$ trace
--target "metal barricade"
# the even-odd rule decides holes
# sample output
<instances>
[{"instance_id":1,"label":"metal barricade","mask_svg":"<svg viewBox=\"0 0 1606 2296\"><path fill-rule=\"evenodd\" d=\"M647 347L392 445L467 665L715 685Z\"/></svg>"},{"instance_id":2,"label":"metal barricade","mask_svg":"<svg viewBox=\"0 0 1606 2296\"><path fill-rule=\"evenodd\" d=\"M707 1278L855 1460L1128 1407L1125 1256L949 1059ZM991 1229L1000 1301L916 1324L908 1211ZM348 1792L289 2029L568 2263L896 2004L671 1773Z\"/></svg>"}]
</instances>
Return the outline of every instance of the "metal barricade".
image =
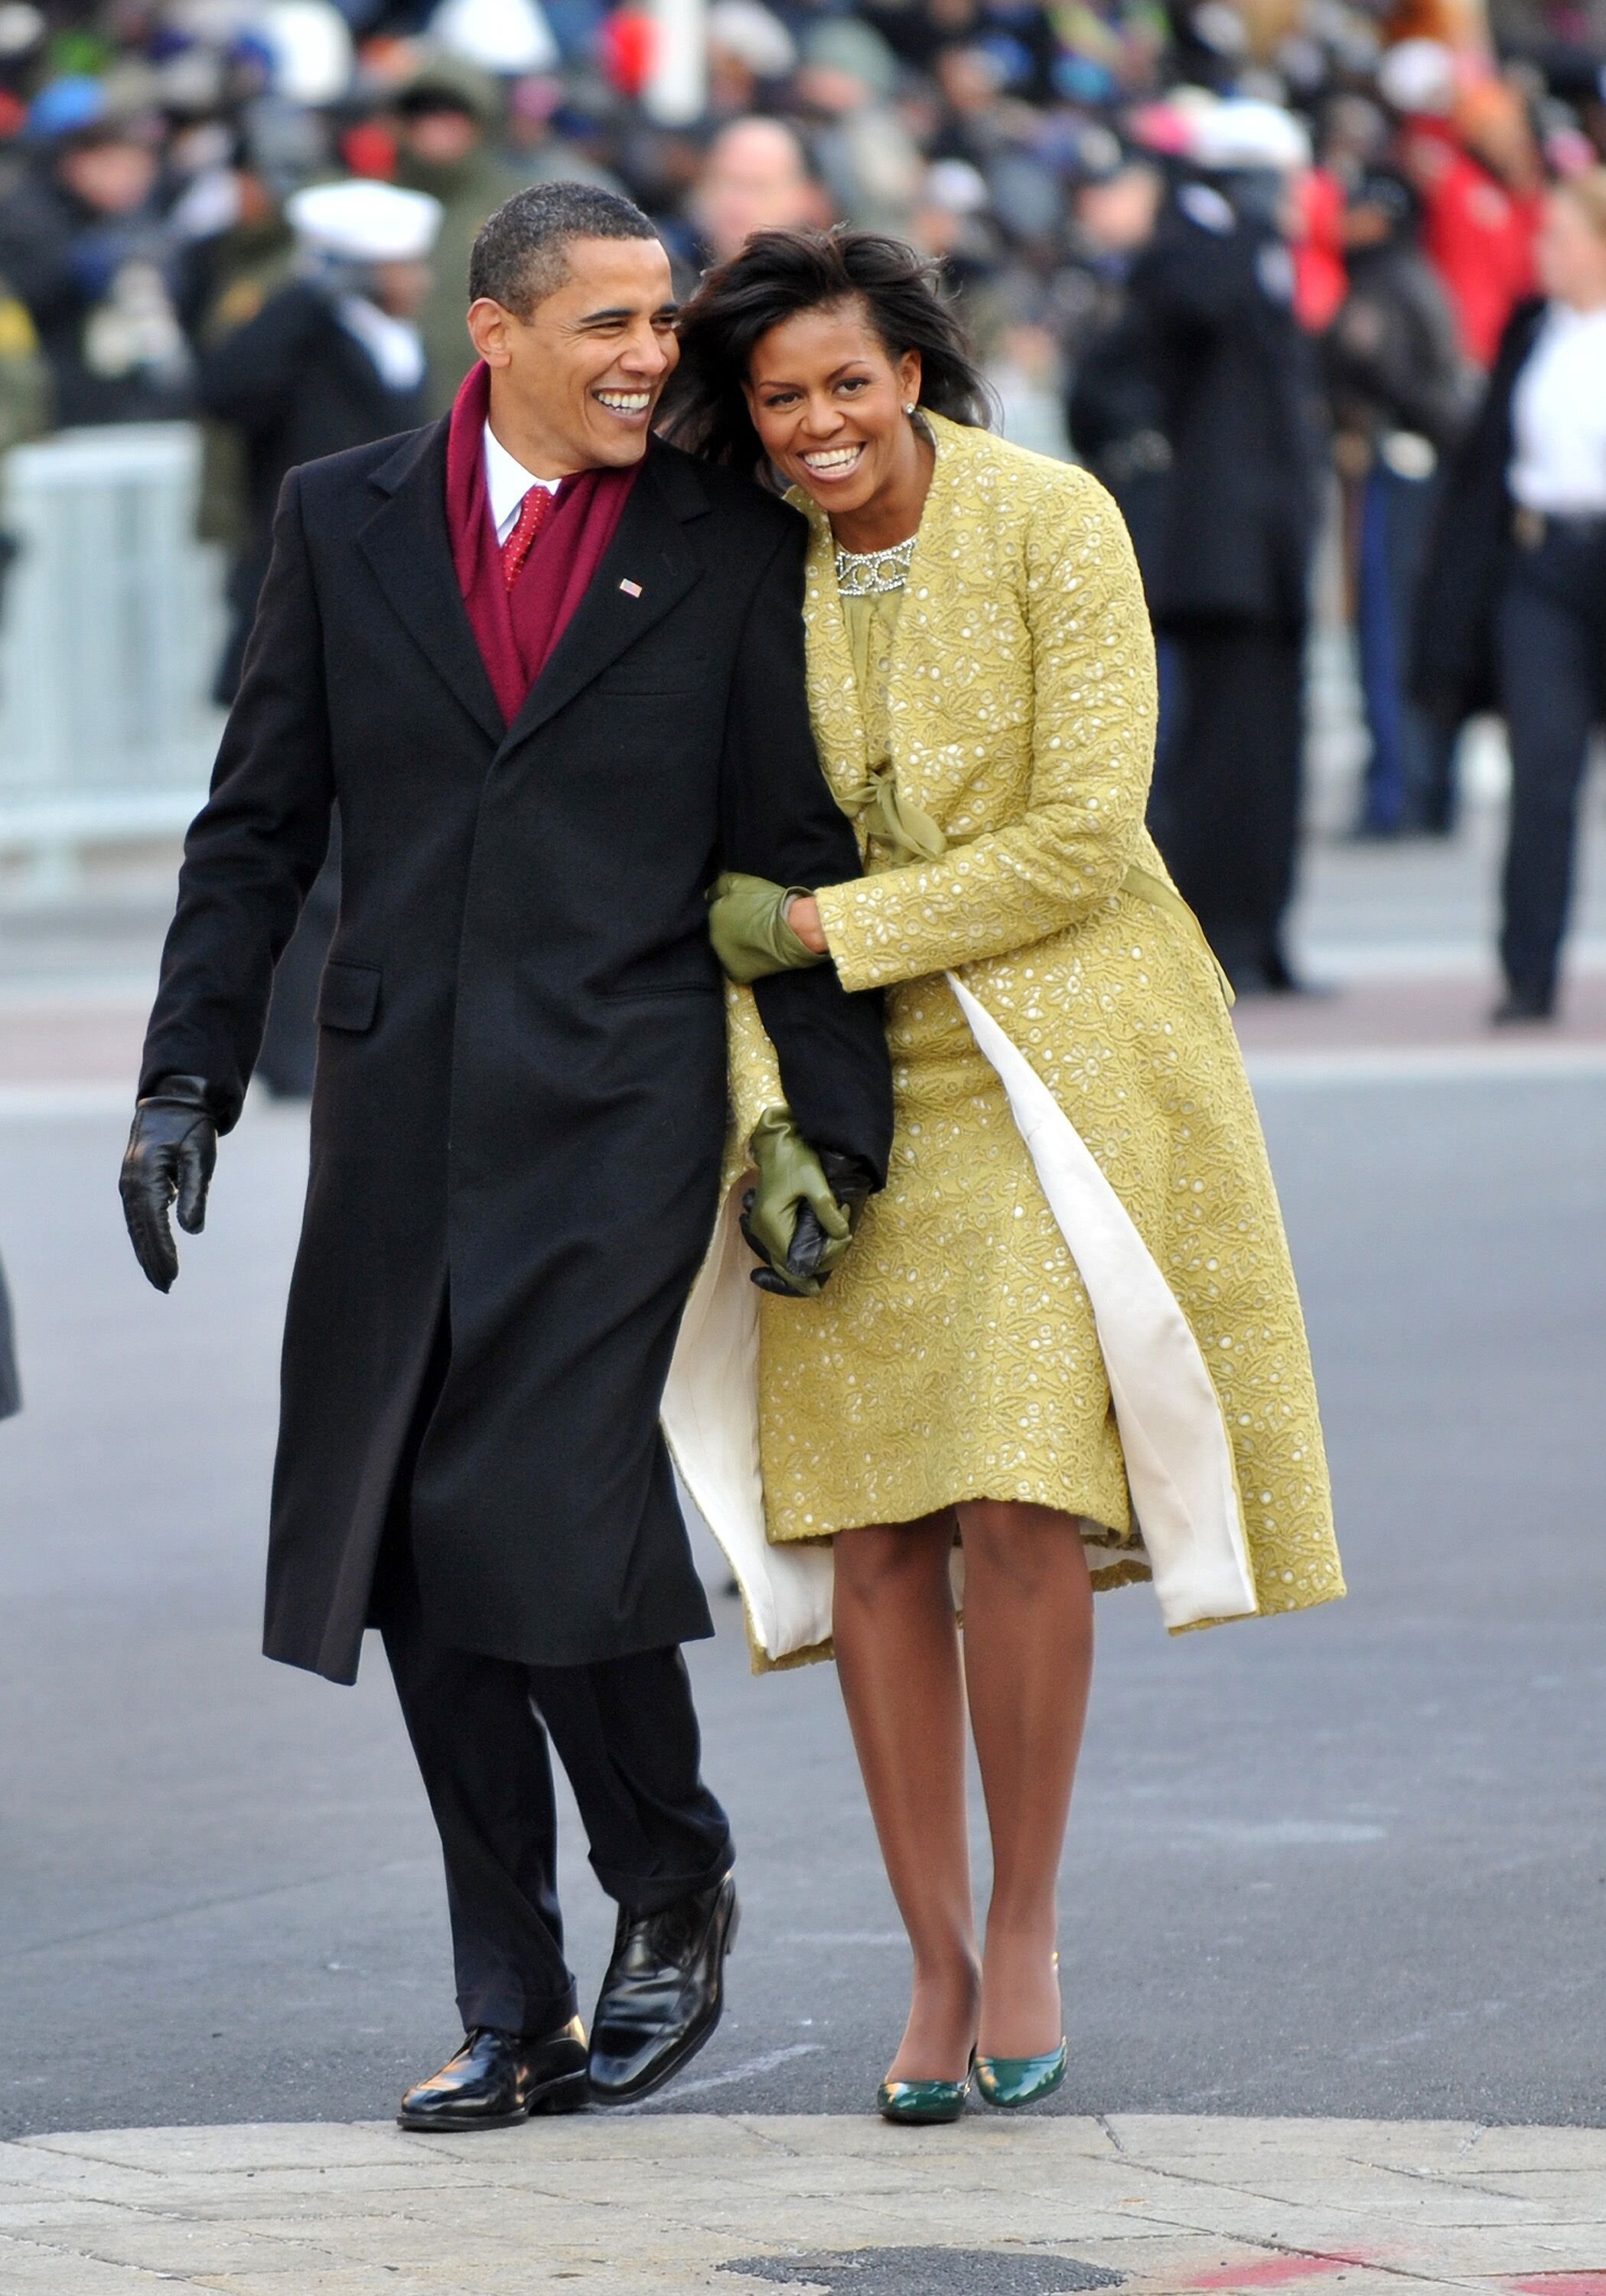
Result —
<instances>
[{"instance_id":1,"label":"metal barricade","mask_svg":"<svg viewBox=\"0 0 1606 2296\"><path fill-rule=\"evenodd\" d=\"M40 890L71 876L85 845L173 834L185 827L204 796L222 717L208 698L223 636L220 554L193 538L201 454L200 432L188 423L79 429L13 451L6 461L0 522L19 545L0 622L0 853L26 854Z\"/></svg>"}]
</instances>

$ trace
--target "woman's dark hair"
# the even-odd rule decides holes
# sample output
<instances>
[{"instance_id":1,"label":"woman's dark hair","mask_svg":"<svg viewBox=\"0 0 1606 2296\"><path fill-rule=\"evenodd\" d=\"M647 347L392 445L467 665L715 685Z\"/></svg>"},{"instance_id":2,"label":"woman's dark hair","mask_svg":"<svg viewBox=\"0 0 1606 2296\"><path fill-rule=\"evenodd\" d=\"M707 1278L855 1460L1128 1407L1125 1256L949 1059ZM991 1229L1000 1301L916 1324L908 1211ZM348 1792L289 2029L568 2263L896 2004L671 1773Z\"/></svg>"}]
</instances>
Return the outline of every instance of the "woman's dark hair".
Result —
<instances>
[{"instance_id":1,"label":"woman's dark hair","mask_svg":"<svg viewBox=\"0 0 1606 2296\"><path fill-rule=\"evenodd\" d=\"M742 390L755 346L772 328L802 313L857 301L891 359L914 350L922 358L920 405L960 423L985 427L992 410L991 396L963 329L938 285L938 266L895 237L870 232L771 229L754 234L737 255L709 273L679 316L680 361L668 392L666 435L676 444L704 459L753 472L766 461Z\"/></svg>"}]
</instances>

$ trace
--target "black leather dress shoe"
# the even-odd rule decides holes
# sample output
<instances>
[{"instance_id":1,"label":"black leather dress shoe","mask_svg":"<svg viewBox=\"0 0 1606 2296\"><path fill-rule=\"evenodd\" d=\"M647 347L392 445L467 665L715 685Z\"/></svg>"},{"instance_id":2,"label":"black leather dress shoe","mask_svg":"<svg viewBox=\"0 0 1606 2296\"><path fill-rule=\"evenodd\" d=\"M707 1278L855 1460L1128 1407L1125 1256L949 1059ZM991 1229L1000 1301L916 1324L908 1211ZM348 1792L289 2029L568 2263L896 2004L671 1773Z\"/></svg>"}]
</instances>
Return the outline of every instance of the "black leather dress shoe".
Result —
<instances>
[{"instance_id":1,"label":"black leather dress shoe","mask_svg":"<svg viewBox=\"0 0 1606 2296\"><path fill-rule=\"evenodd\" d=\"M620 1910L613 1953L599 1997L591 2041L590 2078L593 2101L604 2106L635 2102L661 2087L693 2057L714 2032L722 2013L724 1964L737 1932L739 1912L733 1877L728 1873L721 1882L649 1915Z\"/></svg>"},{"instance_id":2,"label":"black leather dress shoe","mask_svg":"<svg viewBox=\"0 0 1606 2296\"><path fill-rule=\"evenodd\" d=\"M467 2036L461 2049L437 2074L406 2092L397 2118L401 2128L416 2131L462 2131L512 2126L534 2114L579 2111L588 2103L587 2051L584 2027L578 2016L550 2035L537 2039L491 2028L478 2028Z\"/></svg>"},{"instance_id":3,"label":"black leather dress shoe","mask_svg":"<svg viewBox=\"0 0 1606 2296\"><path fill-rule=\"evenodd\" d=\"M1497 1028L1521 1024L1547 1022L1554 1018L1554 997L1553 993L1508 987L1504 996L1489 1015L1490 1025Z\"/></svg>"}]
</instances>

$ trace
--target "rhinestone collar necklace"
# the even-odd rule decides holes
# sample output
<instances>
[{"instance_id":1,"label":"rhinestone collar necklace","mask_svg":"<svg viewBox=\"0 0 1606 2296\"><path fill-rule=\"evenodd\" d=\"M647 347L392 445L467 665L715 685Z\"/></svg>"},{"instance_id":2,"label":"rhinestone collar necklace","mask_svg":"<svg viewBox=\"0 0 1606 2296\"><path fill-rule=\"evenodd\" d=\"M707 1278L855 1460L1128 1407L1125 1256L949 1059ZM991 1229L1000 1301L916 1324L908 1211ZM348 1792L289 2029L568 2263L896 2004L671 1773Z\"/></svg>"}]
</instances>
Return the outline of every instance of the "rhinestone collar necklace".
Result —
<instances>
[{"instance_id":1,"label":"rhinestone collar necklace","mask_svg":"<svg viewBox=\"0 0 1606 2296\"><path fill-rule=\"evenodd\" d=\"M912 536L903 542L886 550L857 553L837 546L835 566L840 594L844 597L871 596L897 592L905 586L917 537Z\"/></svg>"}]
</instances>

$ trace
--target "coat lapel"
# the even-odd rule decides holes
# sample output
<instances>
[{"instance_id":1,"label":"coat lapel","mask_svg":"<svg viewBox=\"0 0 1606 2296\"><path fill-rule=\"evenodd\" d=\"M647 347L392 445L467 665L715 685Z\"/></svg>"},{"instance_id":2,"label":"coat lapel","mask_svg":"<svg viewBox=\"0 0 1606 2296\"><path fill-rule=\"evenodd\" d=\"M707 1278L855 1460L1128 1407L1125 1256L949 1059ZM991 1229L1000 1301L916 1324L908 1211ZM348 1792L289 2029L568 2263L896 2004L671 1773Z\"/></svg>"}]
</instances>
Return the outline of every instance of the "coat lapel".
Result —
<instances>
[{"instance_id":1,"label":"coat lapel","mask_svg":"<svg viewBox=\"0 0 1606 2296\"><path fill-rule=\"evenodd\" d=\"M462 706L496 744L504 739L504 720L464 609L453 560L445 501L447 422L445 419L405 442L395 456L374 472L372 483L387 497L358 535L358 543L394 611Z\"/></svg>"},{"instance_id":2,"label":"coat lapel","mask_svg":"<svg viewBox=\"0 0 1606 2296\"><path fill-rule=\"evenodd\" d=\"M689 461L654 441L624 509L617 529L595 575L508 734L507 747L529 738L559 712L684 597L701 575L703 563L682 533L683 522L705 512L708 500Z\"/></svg>"}]
</instances>

